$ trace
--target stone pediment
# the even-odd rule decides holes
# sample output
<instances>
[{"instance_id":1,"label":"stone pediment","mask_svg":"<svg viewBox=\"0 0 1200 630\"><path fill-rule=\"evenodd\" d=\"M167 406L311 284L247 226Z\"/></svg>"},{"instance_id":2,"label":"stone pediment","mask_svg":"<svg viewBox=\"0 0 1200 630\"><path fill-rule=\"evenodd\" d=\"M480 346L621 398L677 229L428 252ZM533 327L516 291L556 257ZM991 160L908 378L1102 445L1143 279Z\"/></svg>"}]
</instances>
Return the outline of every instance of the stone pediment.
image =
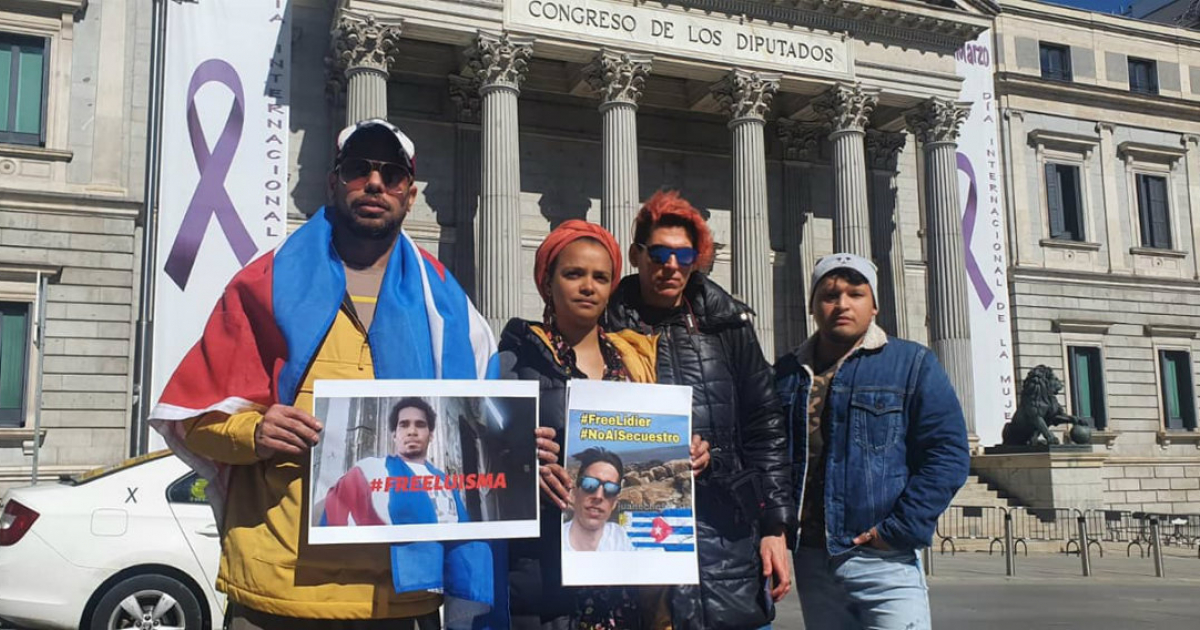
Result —
<instances>
[{"instance_id":1,"label":"stone pediment","mask_svg":"<svg viewBox=\"0 0 1200 630\"><path fill-rule=\"evenodd\" d=\"M742 17L777 23L793 24L833 33L846 32L855 38L911 47L922 47L952 52L991 26L991 19L1000 9L990 0L929 0L918 4L882 0L667 0L660 3L738 18Z\"/></svg>"}]
</instances>

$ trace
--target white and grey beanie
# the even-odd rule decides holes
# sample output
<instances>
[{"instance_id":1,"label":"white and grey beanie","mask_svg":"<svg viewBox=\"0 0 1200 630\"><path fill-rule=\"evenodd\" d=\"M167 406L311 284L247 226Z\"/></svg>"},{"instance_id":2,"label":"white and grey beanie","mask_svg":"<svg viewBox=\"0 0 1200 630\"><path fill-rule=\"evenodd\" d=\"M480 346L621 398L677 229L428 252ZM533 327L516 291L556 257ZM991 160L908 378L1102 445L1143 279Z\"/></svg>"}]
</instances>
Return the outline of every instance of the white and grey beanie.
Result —
<instances>
[{"instance_id":1,"label":"white and grey beanie","mask_svg":"<svg viewBox=\"0 0 1200 630\"><path fill-rule=\"evenodd\" d=\"M865 277L871 289L873 297L878 302L877 277L876 267L870 260L854 254L846 253L835 253L821 258L817 263L811 277L809 297L814 296L818 285L825 276L838 269L848 269L856 271Z\"/></svg>"}]
</instances>

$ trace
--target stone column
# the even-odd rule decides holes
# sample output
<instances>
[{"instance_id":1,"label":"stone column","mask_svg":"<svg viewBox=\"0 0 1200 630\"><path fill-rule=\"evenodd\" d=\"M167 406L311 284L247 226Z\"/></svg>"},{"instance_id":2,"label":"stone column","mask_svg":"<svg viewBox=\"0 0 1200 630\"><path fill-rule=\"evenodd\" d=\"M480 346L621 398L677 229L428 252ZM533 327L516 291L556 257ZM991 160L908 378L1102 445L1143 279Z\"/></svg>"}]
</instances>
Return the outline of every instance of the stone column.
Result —
<instances>
[{"instance_id":1,"label":"stone column","mask_svg":"<svg viewBox=\"0 0 1200 630\"><path fill-rule=\"evenodd\" d=\"M925 203L927 251L927 293L930 345L942 363L961 402L969 434L975 436L972 360L967 279L965 269L965 255L958 190L957 143L958 129L969 111L969 105L935 97L925 102L907 114L907 123L923 147L925 155Z\"/></svg>"},{"instance_id":2,"label":"stone column","mask_svg":"<svg viewBox=\"0 0 1200 630\"><path fill-rule=\"evenodd\" d=\"M816 260L812 232L812 198L813 164L819 159L821 139L826 133L823 125L801 123L790 119L781 119L776 122L778 134L784 153L783 237L785 258L784 281L786 286L780 297L783 304L776 304L777 309L783 309L786 314L787 329L776 333L784 336L784 347L792 348L803 342L814 328L809 313L810 296L808 283Z\"/></svg>"},{"instance_id":3,"label":"stone column","mask_svg":"<svg viewBox=\"0 0 1200 630\"><path fill-rule=\"evenodd\" d=\"M879 287L877 323L892 335L907 337L907 319L904 305L905 287L903 239L899 220L897 198L897 179L898 157L906 142L906 134L867 130L866 135L867 156L870 167L872 257L878 268Z\"/></svg>"},{"instance_id":4,"label":"stone column","mask_svg":"<svg viewBox=\"0 0 1200 630\"><path fill-rule=\"evenodd\" d=\"M481 99L481 166L476 297L478 308L498 334L508 319L521 314L521 291L516 289L518 280L528 275L522 263L518 118L518 94L532 51L532 38L502 33L481 32L467 55L469 69L479 84Z\"/></svg>"},{"instance_id":5,"label":"stone column","mask_svg":"<svg viewBox=\"0 0 1200 630\"><path fill-rule=\"evenodd\" d=\"M632 224L640 206L638 176L638 154L636 113L644 82L649 73L652 59L651 55L617 52L605 49L601 51L590 65L584 69L584 76L590 87L601 95L600 111L603 119L603 191L601 203L601 224L617 238L623 252L627 252L632 240Z\"/></svg>"},{"instance_id":6,"label":"stone column","mask_svg":"<svg viewBox=\"0 0 1200 630\"><path fill-rule=\"evenodd\" d=\"M387 85L390 67L395 63L402 26L402 20L393 18L378 18L374 15L343 10L338 14L331 32L331 56L329 61L335 70L340 71L340 75L335 72L334 79L335 83L345 82L346 94L346 125L370 118L387 118Z\"/></svg>"},{"instance_id":7,"label":"stone column","mask_svg":"<svg viewBox=\"0 0 1200 630\"><path fill-rule=\"evenodd\" d=\"M767 360L773 360L774 344L773 272L769 236L764 135L765 118L780 81L780 74L735 69L711 88L713 95L731 117L728 125L732 132L733 198L731 217L732 231L732 292L749 305L755 312L755 329Z\"/></svg>"},{"instance_id":8,"label":"stone column","mask_svg":"<svg viewBox=\"0 0 1200 630\"><path fill-rule=\"evenodd\" d=\"M849 84L838 84L812 101L813 109L830 123L832 130L829 137L833 147L834 193L834 251L852 253L866 257L871 257L869 209L864 141L866 125L878 99L878 90L865 89L859 83Z\"/></svg>"},{"instance_id":9,"label":"stone column","mask_svg":"<svg viewBox=\"0 0 1200 630\"><path fill-rule=\"evenodd\" d=\"M482 105L477 80L459 75L449 75L448 80L450 98L455 107L454 185L453 189L455 238L452 258L452 271L470 298L475 299L477 225L476 221L479 202L481 166L480 161L480 122Z\"/></svg>"}]
</instances>

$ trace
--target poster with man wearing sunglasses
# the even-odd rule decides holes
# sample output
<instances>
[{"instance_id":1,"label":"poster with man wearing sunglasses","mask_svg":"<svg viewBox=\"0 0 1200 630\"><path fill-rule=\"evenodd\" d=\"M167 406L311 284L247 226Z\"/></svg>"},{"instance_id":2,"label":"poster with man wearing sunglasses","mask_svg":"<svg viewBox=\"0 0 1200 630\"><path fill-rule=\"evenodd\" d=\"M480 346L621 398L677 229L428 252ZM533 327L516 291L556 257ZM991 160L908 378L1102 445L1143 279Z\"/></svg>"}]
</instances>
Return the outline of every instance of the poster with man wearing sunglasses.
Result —
<instances>
[{"instance_id":1,"label":"poster with man wearing sunglasses","mask_svg":"<svg viewBox=\"0 0 1200 630\"><path fill-rule=\"evenodd\" d=\"M691 461L689 450L691 431L691 387L602 381L577 380L569 383L565 449L565 463L572 483L571 504L564 510L561 537L564 586L606 585L694 584L698 582Z\"/></svg>"}]
</instances>

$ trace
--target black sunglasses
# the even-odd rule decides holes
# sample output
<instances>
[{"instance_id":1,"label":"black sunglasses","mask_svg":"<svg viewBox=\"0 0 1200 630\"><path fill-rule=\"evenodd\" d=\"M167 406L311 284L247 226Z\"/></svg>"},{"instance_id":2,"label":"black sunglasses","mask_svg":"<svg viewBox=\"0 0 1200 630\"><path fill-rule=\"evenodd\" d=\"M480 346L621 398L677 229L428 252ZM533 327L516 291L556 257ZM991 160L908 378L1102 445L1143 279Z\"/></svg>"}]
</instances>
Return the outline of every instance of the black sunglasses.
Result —
<instances>
[{"instance_id":1,"label":"black sunglasses","mask_svg":"<svg viewBox=\"0 0 1200 630\"><path fill-rule=\"evenodd\" d=\"M639 243L638 246L645 250L652 261L657 264L664 265L669 263L671 256L675 257L678 265L685 267L690 266L695 263L698 256L698 251L691 247L671 248L664 245L657 245L647 246Z\"/></svg>"},{"instance_id":2,"label":"black sunglasses","mask_svg":"<svg viewBox=\"0 0 1200 630\"><path fill-rule=\"evenodd\" d=\"M339 178L344 185L352 187L364 187L370 178L372 172L378 171L385 189L389 191L395 191L403 187L411 175L410 170L403 164L359 158L346 158L338 167Z\"/></svg>"},{"instance_id":3,"label":"black sunglasses","mask_svg":"<svg viewBox=\"0 0 1200 630\"><path fill-rule=\"evenodd\" d=\"M621 484L614 482L606 482L591 476L585 476L580 479L579 487L586 493L591 494L603 486L603 492L605 497L611 499L619 495L621 488Z\"/></svg>"}]
</instances>

